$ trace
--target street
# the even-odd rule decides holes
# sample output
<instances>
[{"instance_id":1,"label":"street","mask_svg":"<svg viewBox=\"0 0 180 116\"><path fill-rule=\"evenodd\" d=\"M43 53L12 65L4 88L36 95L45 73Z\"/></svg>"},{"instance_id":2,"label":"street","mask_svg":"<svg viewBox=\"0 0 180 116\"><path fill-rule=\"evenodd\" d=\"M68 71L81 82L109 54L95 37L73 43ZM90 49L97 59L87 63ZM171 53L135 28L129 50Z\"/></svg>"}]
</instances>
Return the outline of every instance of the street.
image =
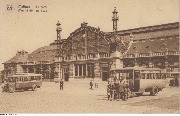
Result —
<instances>
[{"instance_id":1,"label":"street","mask_svg":"<svg viewBox=\"0 0 180 116\"><path fill-rule=\"evenodd\" d=\"M160 91L157 96L150 96L149 93L145 93L141 96L138 97L134 95L126 101L116 101L118 100L111 101L107 101L106 90L107 82L99 82L99 87L92 90L90 90L89 81L71 81L64 83L64 90L62 91L59 90L59 83L49 82L44 82L41 88L34 91L30 91L32 90L21 92L22 91L17 91L13 93L8 93L0 92L0 113L69 113L112 113L110 114L119 113L126 113L130 114L135 113L154 113L152 114L161 113L179 113L179 87L167 87Z\"/></svg>"}]
</instances>

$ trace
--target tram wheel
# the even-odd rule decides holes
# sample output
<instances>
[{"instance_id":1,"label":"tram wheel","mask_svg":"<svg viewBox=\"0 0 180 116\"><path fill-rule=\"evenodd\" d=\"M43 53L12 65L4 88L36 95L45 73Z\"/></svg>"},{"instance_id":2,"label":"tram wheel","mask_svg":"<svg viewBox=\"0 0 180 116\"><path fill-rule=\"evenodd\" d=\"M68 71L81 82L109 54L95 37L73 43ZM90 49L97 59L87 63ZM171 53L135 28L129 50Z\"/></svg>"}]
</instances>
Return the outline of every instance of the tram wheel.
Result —
<instances>
[{"instance_id":1,"label":"tram wheel","mask_svg":"<svg viewBox=\"0 0 180 116\"><path fill-rule=\"evenodd\" d=\"M157 95L159 91L157 87L153 87L151 92L150 93L151 96L156 96Z\"/></svg>"},{"instance_id":2,"label":"tram wheel","mask_svg":"<svg viewBox=\"0 0 180 116\"><path fill-rule=\"evenodd\" d=\"M34 84L32 87L32 89L34 92L37 88L38 87Z\"/></svg>"}]
</instances>

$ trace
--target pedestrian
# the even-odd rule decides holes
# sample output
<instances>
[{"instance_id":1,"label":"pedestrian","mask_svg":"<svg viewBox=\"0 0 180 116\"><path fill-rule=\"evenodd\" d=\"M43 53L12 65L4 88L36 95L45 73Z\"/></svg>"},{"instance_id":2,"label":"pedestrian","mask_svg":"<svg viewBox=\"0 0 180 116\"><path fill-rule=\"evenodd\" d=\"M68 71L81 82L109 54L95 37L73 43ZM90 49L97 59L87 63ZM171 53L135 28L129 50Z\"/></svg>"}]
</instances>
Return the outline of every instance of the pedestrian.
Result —
<instances>
[{"instance_id":1,"label":"pedestrian","mask_svg":"<svg viewBox=\"0 0 180 116\"><path fill-rule=\"evenodd\" d=\"M117 99L118 95L119 91L118 93L119 89L118 86L119 88L119 84L117 80L116 81L115 83L114 81L114 99Z\"/></svg>"},{"instance_id":2,"label":"pedestrian","mask_svg":"<svg viewBox=\"0 0 180 116\"><path fill-rule=\"evenodd\" d=\"M98 88L98 83L99 79L95 79L95 88Z\"/></svg>"},{"instance_id":3,"label":"pedestrian","mask_svg":"<svg viewBox=\"0 0 180 116\"><path fill-rule=\"evenodd\" d=\"M110 84L111 85L110 92L110 100L111 102L114 98L114 85L112 81Z\"/></svg>"},{"instance_id":4,"label":"pedestrian","mask_svg":"<svg viewBox=\"0 0 180 116\"><path fill-rule=\"evenodd\" d=\"M110 99L110 94L111 88L111 84L108 84L107 87L107 95L109 101Z\"/></svg>"},{"instance_id":5,"label":"pedestrian","mask_svg":"<svg viewBox=\"0 0 180 116\"><path fill-rule=\"evenodd\" d=\"M129 92L130 92L129 87L128 81L125 81L124 83L124 87L125 91L124 89L125 93L125 100L128 99L129 95L130 97Z\"/></svg>"},{"instance_id":6,"label":"pedestrian","mask_svg":"<svg viewBox=\"0 0 180 116\"><path fill-rule=\"evenodd\" d=\"M90 89L93 90L93 83L91 79L90 82Z\"/></svg>"},{"instance_id":7,"label":"pedestrian","mask_svg":"<svg viewBox=\"0 0 180 116\"><path fill-rule=\"evenodd\" d=\"M114 79L114 83L115 82L117 81L117 77L115 75L113 79Z\"/></svg>"},{"instance_id":8,"label":"pedestrian","mask_svg":"<svg viewBox=\"0 0 180 116\"><path fill-rule=\"evenodd\" d=\"M62 78L60 81L60 90L63 90L63 85L64 83Z\"/></svg>"},{"instance_id":9,"label":"pedestrian","mask_svg":"<svg viewBox=\"0 0 180 116\"><path fill-rule=\"evenodd\" d=\"M111 80L112 79L108 78L108 84L110 84Z\"/></svg>"},{"instance_id":10,"label":"pedestrian","mask_svg":"<svg viewBox=\"0 0 180 116\"><path fill-rule=\"evenodd\" d=\"M125 98L125 87L123 81L124 80L120 80L119 87L119 92L118 90L119 94L119 99L122 99L124 102Z\"/></svg>"}]
</instances>

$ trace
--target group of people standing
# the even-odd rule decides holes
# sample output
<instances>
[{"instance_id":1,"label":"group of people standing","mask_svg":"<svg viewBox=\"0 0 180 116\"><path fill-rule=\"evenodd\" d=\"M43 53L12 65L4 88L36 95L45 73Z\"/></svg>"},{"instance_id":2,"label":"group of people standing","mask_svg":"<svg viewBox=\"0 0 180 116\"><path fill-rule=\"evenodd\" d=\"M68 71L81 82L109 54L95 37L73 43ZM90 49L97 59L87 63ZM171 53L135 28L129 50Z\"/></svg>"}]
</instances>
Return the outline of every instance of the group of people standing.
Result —
<instances>
[{"instance_id":1,"label":"group of people standing","mask_svg":"<svg viewBox=\"0 0 180 116\"><path fill-rule=\"evenodd\" d=\"M108 82L107 88L107 92L108 100L112 101L112 100L116 99L118 100L123 99L121 100L126 101L128 99L130 90L129 89L129 84L126 79L122 79L119 81L117 80L113 82L111 81L112 82Z\"/></svg>"}]
</instances>

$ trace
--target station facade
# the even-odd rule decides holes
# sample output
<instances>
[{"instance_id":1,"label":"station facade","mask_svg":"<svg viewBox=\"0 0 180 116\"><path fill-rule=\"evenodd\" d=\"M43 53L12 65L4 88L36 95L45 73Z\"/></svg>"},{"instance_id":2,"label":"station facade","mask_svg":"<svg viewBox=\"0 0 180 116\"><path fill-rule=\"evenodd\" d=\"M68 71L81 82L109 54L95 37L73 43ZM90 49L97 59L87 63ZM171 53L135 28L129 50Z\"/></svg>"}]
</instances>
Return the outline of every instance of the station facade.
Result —
<instances>
[{"instance_id":1,"label":"station facade","mask_svg":"<svg viewBox=\"0 0 180 116\"><path fill-rule=\"evenodd\" d=\"M179 22L158 25L125 30L118 31L117 29L118 13L115 7L112 18L113 24L113 32L103 32L99 27L97 28L89 26L86 22L81 23L80 27L70 34L67 39L61 39L61 25L58 21L56 30L57 32L57 39L48 46L41 47L29 54L25 50L18 51L16 55L12 58L4 63L4 67L3 74L5 78L8 75L25 72L26 73L34 73L43 74L43 78L49 80L54 80L59 78L63 78L66 81L70 80L83 79L97 78L105 82L110 76L111 70L127 67L141 66L142 67L151 67L165 69L171 72L179 72Z\"/></svg>"}]
</instances>

